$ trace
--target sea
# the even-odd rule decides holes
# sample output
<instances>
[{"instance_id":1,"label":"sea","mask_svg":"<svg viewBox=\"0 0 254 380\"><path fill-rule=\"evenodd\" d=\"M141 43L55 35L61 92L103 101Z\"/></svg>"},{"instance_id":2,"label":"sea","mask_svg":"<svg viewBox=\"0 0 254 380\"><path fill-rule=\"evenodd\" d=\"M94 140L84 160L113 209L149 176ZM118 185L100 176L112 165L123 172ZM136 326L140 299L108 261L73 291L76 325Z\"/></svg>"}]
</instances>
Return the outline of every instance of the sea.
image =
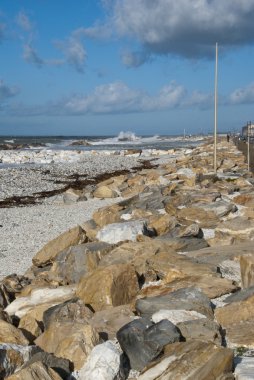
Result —
<instances>
[{"instance_id":1,"label":"sea","mask_svg":"<svg viewBox=\"0 0 254 380\"><path fill-rule=\"evenodd\" d=\"M143 136L137 136L134 132L128 131L126 132L122 131L116 136L0 136L0 144L21 144L26 146L21 149L33 149L48 148L54 150L84 150L88 151L93 150L112 150L143 149L153 149L168 150L174 148L194 147L200 144L206 136L202 135L196 136L186 135L188 136L167 136L163 135ZM80 141L80 145L76 143Z\"/></svg>"}]
</instances>

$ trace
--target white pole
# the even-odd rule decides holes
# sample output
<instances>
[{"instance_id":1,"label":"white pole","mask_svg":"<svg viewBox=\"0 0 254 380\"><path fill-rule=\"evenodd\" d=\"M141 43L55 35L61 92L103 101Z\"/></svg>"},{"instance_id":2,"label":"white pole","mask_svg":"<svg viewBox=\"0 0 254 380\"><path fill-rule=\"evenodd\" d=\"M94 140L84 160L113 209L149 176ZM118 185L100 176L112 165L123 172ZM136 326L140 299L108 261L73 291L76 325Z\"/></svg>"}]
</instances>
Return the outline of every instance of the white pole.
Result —
<instances>
[{"instance_id":1,"label":"white pole","mask_svg":"<svg viewBox=\"0 0 254 380\"><path fill-rule=\"evenodd\" d=\"M250 171L250 124L248 123L247 131L248 135L247 143L248 145L247 144L248 153L247 151L248 155L247 153L248 159L247 157L248 167L248 171Z\"/></svg>"},{"instance_id":2,"label":"white pole","mask_svg":"<svg viewBox=\"0 0 254 380\"><path fill-rule=\"evenodd\" d=\"M215 86L214 105L214 172L217 173L217 96L218 78L218 43L216 43L216 50L215 69Z\"/></svg>"}]
</instances>

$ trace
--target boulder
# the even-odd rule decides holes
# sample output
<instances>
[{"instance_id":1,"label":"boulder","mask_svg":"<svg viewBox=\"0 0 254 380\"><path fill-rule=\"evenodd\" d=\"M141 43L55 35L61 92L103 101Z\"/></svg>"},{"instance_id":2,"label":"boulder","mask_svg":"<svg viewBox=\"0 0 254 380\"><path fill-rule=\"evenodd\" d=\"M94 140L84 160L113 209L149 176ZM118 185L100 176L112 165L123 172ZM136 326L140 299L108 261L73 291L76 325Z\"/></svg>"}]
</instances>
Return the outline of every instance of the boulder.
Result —
<instances>
[{"instance_id":1,"label":"boulder","mask_svg":"<svg viewBox=\"0 0 254 380\"><path fill-rule=\"evenodd\" d=\"M141 318L133 321L121 328L117 333L117 338L123 351L125 352L129 359L131 368L140 371L151 361L157 357L162 351L164 346L170 343L173 343L180 340L181 336L177 328L172 323L167 320L163 320L158 323L154 324L145 319Z\"/></svg>"},{"instance_id":2,"label":"boulder","mask_svg":"<svg viewBox=\"0 0 254 380\"><path fill-rule=\"evenodd\" d=\"M196 223L202 228L209 228L214 227L218 224L219 220L214 211L207 211L201 208L195 207L188 207L180 209L177 213L177 217L180 222L188 222L189 224Z\"/></svg>"},{"instance_id":3,"label":"boulder","mask_svg":"<svg viewBox=\"0 0 254 380\"><path fill-rule=\"evenodd\" d=\"M225 379L232 374L233 364L233 351L229 349L218 346L210 342L206 342L195 340L192 341L179 343L174 343L167 346L164 350L164 355L150 365L138 378L138 380L153 380L158 379L162 380L175 379L196 379L200 380L217 379Z\"/></svg>"},{"instance_id":4,"label":"boulder","mask_svg":"<svg viewBox=\"0 0 254 380\"><path fill-rule=\"evenodd\" d=\"M31 315L30 316L29 313L26 315L25 315L21 318L18 326L21 331L22 331L24 335L29 341L31 344L42 332L42 327L39 321Z\"/></svg>"},{"instance_id":5,"label":"boulder","mask_svg":"<svg viewBox=\"0 0 254 380\"><path fill-rule=\"evenodd\" d=\"M89 304L95 311L100 310L108 306L117 306L127 304L135 297L139 289L138 280L135 271L131 265L127 264L121 264L117 265L113 265L103 268L99 268L87 276L80 280L77 290L77 296L85 302L85 304Z\"/></svg>"},{"instance_id":6,"label":"boulder","mask_svg":"<svg viewBox=\"0 0 254 380\"><path fill-rule=\"evenodd\" d=\"M240 262L241 278L242 286L243 288L247 288L253 286L254 284L254 255L252 254L245 254L247 255L242 255L240 258Z\"/></svg>"},{"instance_id":7,"label":"boulder","mask_svg":"<svg viewBox=\"0 0 254 380\"><path fill-rule=\"evenodd\" d=\"M148 227L154 229L157 235L161 235L168 232L176 226L177 222L176 218L170 216L169 214L164 214L166 215L154 216L150 217L149 220Z\"/></svg>"},{"instance_id":8,"label":"boulder","mask_svg":"<svg viewBox=\"0 0 254 380\"><path fill-rule=\"evenodd\" d=\"M86 201L87 199L82 190L76 190L78 189L69 188L63 195L63 202L66 204L71 204L76 203L82 201Z\"/></svg>"},{"instance_id":9,"label":"boulder","mask_svg":"<svg viewBox=\"0 0 254 380\"><path fill-rule=\"evenodd\" d=\"M89 322L90 325L95 328L99 335L105 339L114 339L118 330L123 326L130 322L135 318L134 314L130 305L122 305L114 307L109 307L100 311L95 312Z\"/></svg>"},{"instance_id":10,"label":"boulder","mask_svg":"<svg viewBox=\"0 0 254 380\"><path fill-rule=\"evenodd\" d=\"M48 353L53 353L55 356L67 359L74 363L74 369L80 369L83 365L92 348L100 342L99 336L91 326L83 323L75 323L67 321L68 322L52 322L42 335L39 336L35 341L38 346Z\"/></svg>"},{"instance_id":11,"label":"boulder","mask_svg":"<svg viewBox=\"0 0 254 380\"><path fill-rule=\"evenodd\" d=\"M23 289L25 287L30 283L30 281L27 277L23 276L20 276L16 274L12 274L7 276L0 282L0 306L4 308L14 300L17 294L19 294Z\"/></svg>"},{"instance_id":12,"label":"boulder","mask_svg":"<svg viewBox=\"0 0 254 380\"><path fill-rule=\"evenodd\" d=\"M119 196L117 192L114 190L113 190L108 186L102 185L104 186L98 186L94 192L93 191L93 196L96 198L115 198Z\"/></svg>"},{"instance_id":13,"label":"boulder","mask_svg":"<svg viewBox=\"0 0 254 380\"><path fill-rule=\"evenodd\" d=\"M120 222L121 214L119 213L123 210L123 206L117 205L119 204L115 204L113 205L101 208L93 213L93 219L95 222L99 227L103 227L108 224L117 223L115 222Z\"/></svg>"},{"instance_id":14,"label":"boulder","mask_svg":"<svg viewBox=\"0 0 254 380\"><path fill-rule=\"evenodd\" d=\"M65 232L49 242L34 256L32 261L35 266L42 267L47 265L53 262L56 256L62 251L70 247L71 246L83 243L87 239L83 229L79 225Z\"/></svg>"},{"instance_id":15,"label":"boulder","mask_svg":"<svg viewBox=\"0 0 254 380\"><path fill-rule=\"evenodd\" d=\"M153 314L161 310L178 310L195 311L213 320L213 313L210 301L208 297L197 288L192 287L180 289L168 294L159 296L143 298L136 301L136 309L139 315L150 318Z\"/></svg>"},{"instance_id":16,"label":"boulder","mask_svg":"<svg viewBox=\"0 0 254 380\"><path fill-rule=\"evenodd\" d=\"M121 361L121 356L122 352L111 340L106 342L95 346L88 357L86 362L79 372L79 379L100 380L112 380L116 379L120 369Z\"/></svg>"},{"instance_id":17,"label":"boulder","mask_svg":"<svg viewBox=\"0 0 254 380\"><path fill-rule=\"evenodd\" d=\"M75 322L88 324L94 313L87 307L85 305L80 299L76 298L71 299L66 301L55 306L48 308L43 314L43 323L45 330L49 327L52 322Z\"/></svg>"},{"instance_id":18,"label":"boulder","mask_svg":"<svg viewBox=\"0 0 254 380\"><path fill-rule=\"evenodd\" d=\"M26 314L31 311L37 306L44 305L48 308L51 306L58 304L64 301L73 297L76 290L76 286L63 286L55 289L49 288L34 289L29 296L25 297L19 297L8 306L5 310L9 315L15 315L20 318Z\"/></svg>"},{"instance_id":19,"label":"boulder","mask_svg":"<svg viewBox=\"0 0 254 380\"><path fill-rule=\"evenodd\" d=\"M50 271L48 274L49 279L54 279L59 281L63 285L78 283L83 276L96 269L98 265L101 258L114 248L113 246L107 243L103 242L92 242L90 243L82 244L71 247L61 252L57 255Z\"/></svg>"},{"instance_id":20,"label":"boulder","mask_svg":"<svg viewBox=\"0 0 254 380\"><path fill-rule=\"evenodd\" d=\"M240 241L249 240L253 240L254 238L254 220L250 220L244 217L238 216L238 217L219 223L215 229L215 238L226 239L224 238L230 237L234 238L236 240Z\"/></svg>"},{"instance_id":21,"label":"boulder","mask_svg":"<svg viewBox=\"0 0 254 380\"><path fill-rule=\"evenodd\" d=\"M33 380L37 379L44 380L62 380L62 377L58 375L55 371L50 368L49 368L40 362L35 362L30 365L30 366L23 369L22 369L9 377L8 376L8 380Z\"/></svg>"},{"instance_id":22,"label":"boulder","mask_svg":"<svg viewBox=\"0 0 254 380\"><path fill-rule=\"evenodd\" d=\"M70 376L71 372L72 366L69 360L63 358L59 358L55 356L52 354L45 352L37 352L27 361L23 367L24 368L30 367L33 363L41 363L47 367L52 369L61 376L61 379L68 380Z\"/></svg>"},{"instance_id":23,"label":"boulder","mask_svg":"<svg viewBox=\"0 0 254 380\"><path fill-rule=\"evenodd\" d=\"M9 343L19 345L28 345L28 341L25 337L21 330L12 325L7 322L0 320L0 344L5 343Z\"/></svg>"},{"instance_id":24,"label":"boulder","mask_svg":"<svg viewBox=\"0 0 254 380\"><path fill-rule=\"evenodd\" d=\"M116 244L122 241L128 240L131 241L136 241L137 235L145 235L149 236L149 232L144 221L145 220L134 220L136 221L131 221L119 223L115 223L109 224L100 229L96 236L97 240L112 244Z\"/></svg>"},{"instance_id":25,"label":"boulder","mask_svg":"<svg viewBox=\"0 0 254 380\"><path fill-rule=\"evenodd\" d=\"M216 322L211 320L207 318L202 318L200 319L190 320L177 323L177 327L186 341L196 339L208 342L212 342L218 345L222 345L222 339L220 331L220 326Z\"/></svg>"},{"instance_id":26,"label":"boulder","mask_svg":"<svg viewBox=\"0 0 254 380\"><path fill-rule=\"evenodd\" d=\"M23 365L25 363L38 351L38 348L34 346L25 346L14 344L0 344L0 379L5 379L16 371L20 369Z\"/></svg>"}]
</instances>

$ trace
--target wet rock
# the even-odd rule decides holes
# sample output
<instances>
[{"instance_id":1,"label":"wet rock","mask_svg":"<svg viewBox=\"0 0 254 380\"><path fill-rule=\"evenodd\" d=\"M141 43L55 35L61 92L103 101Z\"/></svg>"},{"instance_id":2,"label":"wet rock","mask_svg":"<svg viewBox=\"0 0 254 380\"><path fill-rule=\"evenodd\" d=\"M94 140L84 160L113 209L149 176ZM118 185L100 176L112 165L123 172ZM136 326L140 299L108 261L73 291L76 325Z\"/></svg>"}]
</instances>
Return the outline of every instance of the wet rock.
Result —
<instances>
[{"instance_id":1,"label":"wet rock","mask_svg":"<svg viewBox=\"0 0 254 380\"><path fill-rule=\"evenodd\" d=\"M82 244L75 246L73 246L59 253L56 258L48 275L50 279L55 279L59 281L62 285L69 284L78 283L81 278L86 274L96 269L98 265L101 258L114 248L113 246L107 243L103 242L92 242L90 243Z\"/></svg>"},{"instance_id":2,"label":"wet rock","mask_svg":"<svg viewBox=\"0 0 254 380\"><path fill-rule=\"evenodd\" d=\"M136 300L136 309L139 314L143 317L151 317L155 313L161 310L184 310L195 311L206 316L211 319L213 319L213 312L211 307L210 300L199 289L195 288L183 288L168 294L160 296L150 297Z\"/></svg>"},{"instance_id":3,"label":"wet rock","mask_svg":"<svg viewBox=\"0 0 254 380\"><path fill-rule=\"evenodd\" d=\"M100 310L108 306L117 306L130 303L137 293L139 289L138 280L135 271L131 265L127 264L121 264L117 265L113 265L103 268L99 268L90 274L80 280L77 290L77 296L92 307L95 311Z\"/></svg>"},{"instance_id":4,"label":"wet rock","mask_svg":"<svg viewBox=\"0 0 254 380\"><path fill-rule=\"evenodd\" d=\"M181 336L175 326L171 322L164 320L153 325L145 319L138 319L140 320L135 320L124 326L117 332L117 338L123 351L125 352L129 359L131 368L137 370L141 370L151 361L158 356L166 344L172 343L180 340Z\"/></svg>"},{"instance_id":5,"label":"wet rock","mask_svg":"<svg viewBox=\"0 0 254 380\"><path fill-rule=\"evenodd\" d=\"M86 238L85 234L81 227L77 226L67 231L56 238L52 240L48 243L34 256L33 261L34 266L45 266L53 262L56 256L62 251L68 248L73 245L81 244L81 243L85 242Z\"/></svg>"},{"instance_id":6,"label":"wet rock","mask_svg":"<svg viewBox=\"0 0 254 380\"><path fill-rule=\"evenodd\" d=\"M153 380L158 379L162 380L173 379L185 379L190 378L202 380L212 379L222 379L223 377L231 374L233 366L233 351L229 349L223 348L211 343L210 343L195 340L187 342L170 344L166 347L164 355L157 360L153 362L151 366L146 369L138 378L138 380Z\"/></svg>"}]
</instances>

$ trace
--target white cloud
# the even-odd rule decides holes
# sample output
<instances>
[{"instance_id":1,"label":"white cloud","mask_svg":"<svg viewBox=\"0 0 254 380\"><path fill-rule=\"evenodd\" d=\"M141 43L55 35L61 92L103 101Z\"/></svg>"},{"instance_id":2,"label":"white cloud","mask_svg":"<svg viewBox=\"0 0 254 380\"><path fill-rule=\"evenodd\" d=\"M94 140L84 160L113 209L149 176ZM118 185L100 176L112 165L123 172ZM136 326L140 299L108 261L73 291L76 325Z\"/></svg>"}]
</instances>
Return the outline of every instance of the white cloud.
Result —
<instances>
[{"instance_id":1,"label":"white cloud","mask_svg":"<svg viewBox=\"0 0 254 380\"><path fill-rule=\"evenodd\" d=\"M76 35L72 35L63 41L57 41L55 42L55 46L62 51L65 57L65 60L79 72L82 73L84 72L86 57L87 59L87 54L82 42L81 42L80 38L75 36Z\"/></svg>"},{"instance_id":2,"label":"white cloud","mask_svg":"<svg viewBox=\"0 0 254 380\"><path fill-rule=\"evenodd\" d=\"M12 87L5 84L3 80L0 80L0 103L2 103L6 101L7 99L12 97L16 95L19 91L17 87Z\"/></svg>"},{"instance_id":3,"label":"white cloud","mask_svg":"<svg viewBox=\"0 0 254 380\"><path fill-rule=\"evenodd\" d=\"M229 99L229 104L247 104L254 103L254 83L251 83L245 87L236 89L230 94Z\"/></svg>"},{"instance_id":4,"label":"white cloud","mask_svg":"<svg viewBox=\"0 0 254 380\"><path fill-rule=\"evenodd\" d=\"M124 51L121 55L121 59L124 65L128 67L138 67L140 66L149 59L149 54L148 54L144 51L131 52L129 51Z\"/></svg>"},{"instance_id":5,"label":"white cloud","mask_svg":"<svg viewBox=\"0 0 254 380\"><path fill-rule=\"evenodd\" d=\"M192 58L201 58L213 56L215 42L217 42L225 48L231 48L254 43L254 0L161 0L114 0L111 10L112 12L110 21L118 36L123 37L131 37L140 44L140 52L145 51L149 57L152 54L170 54Z\"/></svg>"},{"instance_id":6,"label":"white cloud","mask_svg":"<svg viewBox=\"0 0 254 380\"><path fill-rule=\"evenodd\" d=\"M45 61L40 57L38 55L34 48L29 44L25 44L23 47L23 57L25 61L34 65L40 68L45 64Z\"/></svg>"},{"instance_id":7,"label":"white cloud","mask_svg":"<svg viewBox=\"0 0 254 380\"><path fill-rule=\"evenodd\" d=\"M17 23L24 31L28 32L32 31L34 27L28 16L24 11L20 11L17 16Z\"/></svg>"}]
</instances>

